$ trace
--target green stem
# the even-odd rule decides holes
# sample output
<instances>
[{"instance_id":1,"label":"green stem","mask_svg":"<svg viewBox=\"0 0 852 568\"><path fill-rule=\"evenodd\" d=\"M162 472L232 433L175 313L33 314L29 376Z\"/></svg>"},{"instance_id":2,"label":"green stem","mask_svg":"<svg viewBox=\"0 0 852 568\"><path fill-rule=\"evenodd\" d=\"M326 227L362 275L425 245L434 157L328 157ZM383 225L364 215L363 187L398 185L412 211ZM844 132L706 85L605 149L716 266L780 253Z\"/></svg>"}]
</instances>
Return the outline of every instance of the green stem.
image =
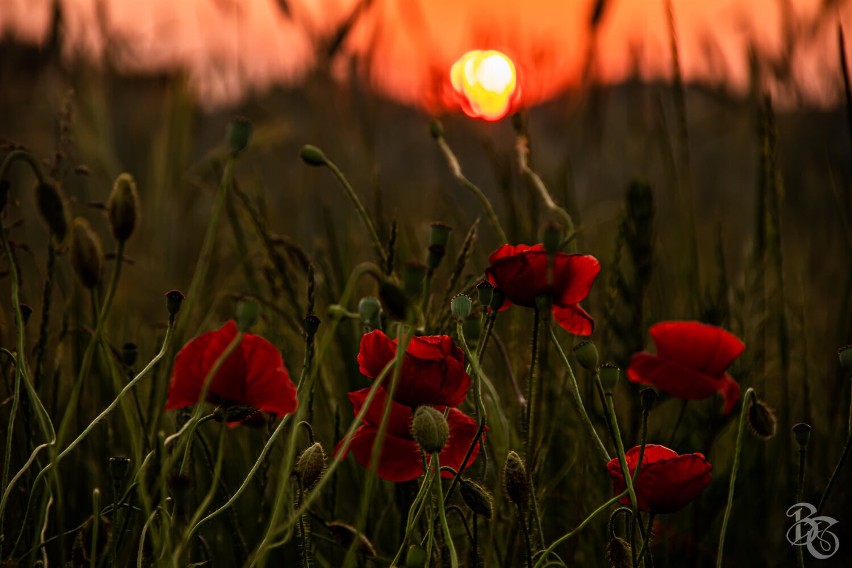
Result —
<instances>
[{"instance_id":1,"label":"green stem","mask_svg":"<svg viewBox=\"0 0 852 568\"><path fill-rule=\"evenodd\" d=\"M637 500L632 477L629 472L622 439L612 397L612 393L609 389L605 391L606 406L606 410L609 416L613 431L613 435L623 476L631 502L630 506L633 520L638 518ZM635 527L634 520L631 524L630 539L631 549L635 549Z\"/></svg>"},{"instance_id":2,"label":"green stem","mask_svg":"<svg viewBox=\"0 0 852 568\"><path fill-rule=\"evenodd\" d=\"M427 465L424 472L424 479L416 496L409 509L407 517L407 521L403 540L394 558L389 565L392 567L396 567L402 557L411 534L425 507L426 500L434 478L431 474L431 469L437 461Z\"/></svg>"},{"instance_id":3,"label":"green stem","mask_svg":"<svg viewBox=\"0 0 852 568\"><path fill-rule=\"evenodd\" d=\"M648 527L643 540L642 546L639 552L638 556L638 560L640 563L643 562L643 558L646 554L650 556L649 544L652 531L655 514L652 512L649 514ZM634 566L638 566L641 564L634 564Z\"/></svg>"},{"instance_id":4,"label":"green stem","mask_svg":"<svg viewBox=\"0 0 852 568\"><path fill-rule=\"evenodd\" d=\"M436 493L436 497L438 505L438 510L446 545L449 551L450 557L450 564L451 568L458 568L458 559L451 533L448 526L444 503L440 473L439 458L439 452L434 452L431 459L435 462L434 473L435 480L433 483Z\"/></svg>"},{"instance_id":5,"label":"green stem","mask_svg":"<svg viewBox=\"0 0 852 568\"><path fill-rule=\"evenodd\" d=\"M100 491L96 489L92 493L93 515L92 532L90 552L90 568L96 568L97 564L97 545L99 529L100 513Z\"/></svg>"},{"instance_id":6,"label":"green stem","mask_svg":"<svg viewBox=\"0 0 852 568\"><path fill-rule=\"evenodd\" d=\"M739 466L742 447L742 442L749 405L751 398L755 396L753 388L749 388L743 396L738 428L734 458L729 484L728 496L721 529L716 561L716 568L722 568L723 564L723 554L725 537L730 515L732 509L736 478Z\"/></svg>"},{"instance_id":7,"label":"green stem","mask_svg":"<svg viewBox=\"0 0 852 568\"><path fill-rule=\"evenodd\" d=\"M549 334L567 371L573 402L584 426L594 442L595 449L599 454L604 463L608 463L611 459L607 450L594 427L588 415L580 394L578 384L571 365L565 353L560 344L552 327L549 327Z\"/></svg>"}]
</instances>

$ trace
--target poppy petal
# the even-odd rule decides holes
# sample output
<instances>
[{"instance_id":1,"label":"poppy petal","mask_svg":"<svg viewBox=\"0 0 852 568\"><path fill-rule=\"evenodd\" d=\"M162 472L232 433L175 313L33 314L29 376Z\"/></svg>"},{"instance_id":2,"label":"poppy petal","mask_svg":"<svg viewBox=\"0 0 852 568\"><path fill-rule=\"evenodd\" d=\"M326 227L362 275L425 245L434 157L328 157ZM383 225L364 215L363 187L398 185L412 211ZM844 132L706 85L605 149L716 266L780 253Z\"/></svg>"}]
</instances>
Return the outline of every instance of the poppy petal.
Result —
<instances>
[{"instance_id":1,"label":"poppy petal","mask_svg":"<svg viewBox=\"0 0 852 568\"><path fill-rule=\"evenodd\" d=\"M557 323L564 329L570 333L580 336L587 336L591 335L594 329L594 322L591 316L581 307L577 304L572 304L563 307L555 306L552 309L553 316Z\"/></svg>"},{"instance_id":2,"label":"poppy petal","mask_svg":"<svg viewBox=\"0 0 852 568\"><path fill-rule=\"evenodd\" d=\"M677 362L712 376L720 376L745 349L744 343L734 335L719 327L695 321L669 321L657 323L648 330L655 341L657 355L667 360Z\"/></svg>"},{"instance_id":3,"label":"poppy petal","mask_svg":"<svg viewBox=\"0 0 852 568\"><path fill-rule=\"evenodd\" d=\"M394 359L396 350L396 342L387 337L381 330L375 330L363 335L361 339L357 360L360 372L369 378L374 379L378 377L387 364Z\"/></svg>"},{"instance_id":4,"label":"poppy petal","mask_svg":"<svg viewBox=\"0 0 852 568\"><path fill-rule=\"evenodd\" d=\"M553 286L554 304L565 306L578 303L587 297L601 269L599 261L593 256L587 255L557 253L554 260L554 279Z\"/></svg>"},{"instance_id":5,"label":"poppy petal","mask_svg":"<svg viewBox=\"0 0 852 568\"><path fill-rule=\"evenodd\" d=\"M451 408L447 416L447 420L450 431L450 436L444 448L439 455L441 466L448 466L458 471L478 429L478 424L474 419L455 408ZM465 468L469 467L475 460L478 455L481 443L486 439L484 433L473 450L470 457L466 463ZM442 477L453 477L452 472L442 472Z\"/></svg>"},{"instance_id":6,"label":"poppy petal","mask_svg":"<svg viewBox=\"0 0 852 568\"><path fill-rule=\"evenodd\" d=\"M410 433L412 417L412 408L392 401L388 423L388 432L401 437L409 437ZM364 415L362 422L367 425L378 427L381 423L388 397L385 389L380 386L372 402ZM355 415L359 415L372 387L348 393L349 400L352 404Z\"/></svg>"},{"instance_id":7,"label":"poppy petal","mask_svg":"<svg viewBox=\"0 0 852 568\"><path fill-rule=\"evenodd\" d=\"M730 413L739 398L740 390L740 386L729 374L725 373L719 391L722 395L725 401L725 405L724 412L726 415Z\"/></svg>"},{"instance_id":8,"label":"poppy petal","mask_svg":"<svg viewBox=\"0 0 852 568\"><path fill-rule=\"evenodd\" d=\"M378 462L377 474L380 478L394 482L403 482L415 479L424 473L420 452L416 443L412 440L396 436L388 432L384 440L382 449ZM361 426L354 432L349 449L354 455L359 464L365 468L369 467L374 444L377 438L378 428L374 426L365 424ZM335 449L335 455L339 454L343 442L341 441ZM346 458L345 454L339 455L340 459Z\"/></svg>"},{"instance_id":9,"label":"poppy petal","mask_svg":"<svg viewBox=\"0 0 852 568\"><path fill-rule=\"evenodd\" d=\"M267 340L259 336L249 334L245 334L241 343L241 350L248 367L245 377L246 390L243 400L248 405L263 411L273 413L280 417L295 411L298 405L296 388L289 375L285 366L279 350Z\"/></svg>"},{"instance_id":10,"label":"poppy petal","mask_svg":"<svg viewBox=\"0 0 852 568\"><path fill-rule=\"evenodd\" d=\"M626 373L628 380L632 382L654 386L672 396L686 400L700 400L711 396L722 388L723 382L720 377L713 377L676 363L645 352L633 355Z\"/></svg>"}]
</instances>

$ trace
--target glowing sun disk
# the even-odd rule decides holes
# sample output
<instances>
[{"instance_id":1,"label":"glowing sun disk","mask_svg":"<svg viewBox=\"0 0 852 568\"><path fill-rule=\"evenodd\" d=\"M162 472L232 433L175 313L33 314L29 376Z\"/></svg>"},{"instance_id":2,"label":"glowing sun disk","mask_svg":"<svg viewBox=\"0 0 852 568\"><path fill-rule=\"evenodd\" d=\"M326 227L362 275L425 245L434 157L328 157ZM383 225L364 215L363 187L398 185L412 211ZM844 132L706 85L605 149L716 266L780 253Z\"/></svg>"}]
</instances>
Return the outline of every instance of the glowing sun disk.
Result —
<instances>
[{"instance_id":1,"label":"glowing sun disk","mask_svg":"<svg viewBox=\"0 0 852 568\"><path fill-rule=\"evenodd\" d=\"M492 121L498 120L506 115L518 97L518 87L515 66L505 54L492 50L487 51L475 50L464 53L453 65L449 74L453 88L459 97L463 111L471 117Z\"/></svg>"}]
</instances>

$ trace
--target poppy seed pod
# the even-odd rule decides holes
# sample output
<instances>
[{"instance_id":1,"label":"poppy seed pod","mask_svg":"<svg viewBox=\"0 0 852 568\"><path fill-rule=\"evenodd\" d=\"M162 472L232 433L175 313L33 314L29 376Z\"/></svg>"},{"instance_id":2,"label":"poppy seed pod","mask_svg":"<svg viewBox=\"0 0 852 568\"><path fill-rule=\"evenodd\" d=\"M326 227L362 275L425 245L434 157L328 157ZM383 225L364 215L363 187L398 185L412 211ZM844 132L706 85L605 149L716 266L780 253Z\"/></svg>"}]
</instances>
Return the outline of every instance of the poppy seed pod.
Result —
<instances>
[{"instance_id":1,"label":"poppy seed pod","mask_svg":"<svg viewBox=\"0 0 852 568\"><path fill-rule=\"evenodd\" d=\"M109 471L110 477L114 484L119 485L122 483L127 476L130 468L131 462L130 458L124 457L111 457L109 460Z\"/></svg>"},{"instance_id":2,"label":"poppy seed pod","mask_svg":"<svg viewBox=\"0 0 852 568\"><path fill-rule=\"evenodd\" d=\"M595 344L590 341L585 341L576 345L573 349L574 354L579 364L586 370L594 372L598 368L599 360L599 355Z\"/></svg>"},{"instance_id":3,"label":"poppy seed pod","mask_svg":"<svg viewBox=\"0 0 852 568\"><path fill-rule=\"evenodd\" d=\"M311 490L321 478L325 469L326 461L326 454L320 442L316 442L304 450L299 457L296 464L295 469L304 490Z\"/></svg>"},{"instance_id":4,"label":"poppy seed pod","mask_svg":"<svg viewBox=\"0 0 852 568\"><path fill-rule=\"evenodd\" d=\"M506 492L512 502L520 507L524 507L528 500L530 491L524 463L520 456L514 451L510 451L507 456L504 466L503 473L503 480Z\"/></svg>"},{"instance_id":5,"label":"poppy seed pod","mask_svg":"<svg viewBox=\"0 0 852 568\"><path fill-rule=\"evenodd\" d=\"M777 422L774 413L770 407L755 397L752 401L748 411L748 421L751 431L760 439L767 440L773 437L776 432Z\"/></svg>"},{"instance_id":6,"label":"poppy seed pod","mask_svg":"<svg viewBox=\"0 0 852 568\"><path fill-rule=\"evenodd\" d=\"M462 321L469 315L472 309L472 303L469 297L463 294L461 294L454 297L451 302L451 313L457 321Z\"/></svg>"},{"instance_id":7,"label":"poppy seed pod","mask_svg":"<svg viewBox=\"0 0 852 568\"><path fill-rule=\"evenodd\" d=\"M124 242L132 235L139 219L139 198L134 178L130 174L124 173L117 177L107 203L107 208L111 229L114 236L119 242Z\"/></svg>"},{"instance_id":8,"label":"poppy seed pod","mask_svg":"<svg viewBox=\"0 0 852 568\"><path fill-rule=\"evenodd\" d=\"M231 155L235 156L244 150L248 145L252 136L253 128L252 124L246 117L238 116L231 120L227 128L226 137L226 142Z\"/></svg>"},{"instance_id":9,"label":"poppy seed pod","mask_svg":"<svg viewBox=\"0 0 852 568\"><path fill-rule=\"evenodd\" d=\"M256 302L249 300L240 300L237 304L234 318L237 324L238 329L243 332L248 332L256 323L259 317L259 307Z\"/></svg>"},{"instance_id":10,"label":"poppy seed pod","mask_svg":"<svg viewBox=\"0 0 852 568\"><path fill-rule=\"evenodd\" d=\"M486 307L490 307L494 294L495 287L487 280L481 280L476 286L479 301L482 306Z\"/></svg>"},{"instance_id":11,"label":"poppy seed pod","mask_svg":"<svg viewBox=\"0 0 852 568\"><path fill-rule=\"evenodd\" d=\"M840 363L842 367L847 373L852 374L852 345L848 345L843 347L838 350L838 355Z\"/></svg>"},{"instance_id":12,"label":"poppy seed pod","mask_svg":"<svg viewBox=\"0 0 852 568\"><path fill-rule=\"evenodd\" d=\"M488 491L478 484L467 479L462 479L461 483L459 487L461 495L466 505L475 513L488 519L492 518L493 508L492 498Z\"/></svg>"},{"instance_id":13,"label":"poppy seed pod","mask_svg":"<svg viewBox=\"0 0 852 568\"><path fill-rule=\"evenodd\" d=\"M323 166L327 164L327 159L322 150L315 146L308 144L303 146L300 152L300 156L303 162L311 166L318 167Z\"/></svg>"},{"instance_id":14,"label":"poppy seed pod","mask_svg":"<svg viewBox=\"0 0 852 568\"><path fill-rule=\"evenodd\" d=\"M62 248L68 240L70 220L65 198L59 186L43 180L36 185L36 202L39 213L49 230L53 244L56 248Z\"/></svg>"},{"instance_id":15,"label":"poppy seed pod","mask_svg":"<svg viewBox=\"0 0 852 568\"><path fill-rule=\"evenodd\" d=\"M104 261L104 254L100 239L92 229L88 221L83 218L79 217L74 222L73 238L71 246L71 260L74 270L81 282L86 288L94 289L100 282Z\"/></svg>"},{"instance_id":16,"label":"poppy seed pod","mask_svg":"<svg viewBox=\"0 0 852 568\"><path fill-rule=\"evenodd\" d=\"M658 396L657 392L652 388L645 388L640 391L640 400L642 408L644 412L649 413L653 410Z\"/></svg>"},{"instance_id":17,"label":"poppy seed pod","mask_svg":"<svg viewBox=\"0 0 852 568\"><path fill-rule=\"evenodd\" d=\"M185 297L183 293L177 290L172 290L165 293L167 311L173 318L178 313Z\"/></svg>"},{"instance_id":18,"label":"poppy seed pod","mask_svg":"<svg viewBox=\"0 0 852 568\"><path fill-rule=\"evenodd\" d=\"M435 246L446 247L448 243L450 234L452 228L447 224L439 222L431 223L430 229L429 246Z\"/></svg>"},{"instance_id":19,"label":"poppy seed pod","mask_svg":"<svg viewBox=\"0 0 852 568\"><path fill-rule=\"evenodd\" d=\"M430 406L423 405L417 408L413 416L412 427L412 433L414 438L425 453L430 454L441 451L444 447L449 437L449 427L446 419L443 413Z\"/></svg>"},{"instance_id":20,"label":"poppy seed pod","mask_svg":"<svg viewBox=\"0 0 852 568\"><path fill-rule=\"evenodd\" d=\"M381 312L381 305L378 299L371 296L360 299L358 306L358 311L362 321L366 324L370 325L374 327L379 323Z\"/></svg>"},{"instance_id":21,"label":"poppy seed pod","mask_svg":"<svg viewBox=\"0 0 852 568\"><path fill-rule=\"evenodd\" d=\"M807 446L809 442L811 436L812 428L809 424L805 423L798 423L792 427L795 439L798 445L801 447Z\"/></svg>"},{"instance_id":22,"label":"poppy seed pod","mask_svg":"<svg viewBox=\"0 0 852 568\"><path fill-rule=\"evenodd\" d=\"M616 386L619 380L620 370L615 364L607 363L600 367L599 372L601 383L605 391L612 391Z\"/></svg>"}]
</instances>

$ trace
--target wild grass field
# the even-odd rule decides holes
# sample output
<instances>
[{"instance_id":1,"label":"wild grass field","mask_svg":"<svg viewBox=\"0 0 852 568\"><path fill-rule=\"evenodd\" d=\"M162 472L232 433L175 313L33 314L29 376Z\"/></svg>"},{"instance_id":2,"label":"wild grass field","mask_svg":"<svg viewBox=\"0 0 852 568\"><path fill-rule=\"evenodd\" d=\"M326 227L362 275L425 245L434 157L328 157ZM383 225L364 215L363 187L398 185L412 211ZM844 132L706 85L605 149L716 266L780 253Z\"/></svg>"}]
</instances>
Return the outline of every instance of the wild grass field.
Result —
<instances>
[{"instance_id":1,"label":"wild grass field","mask_svg":"<svg viewBox=\"0 0 852 568\"><path fill-rule=\"evenodd\" d=\"M4 42L0 65L0 138L3 253L0 258L3 483L0 522L2 565L143 566L847 566L852 544L849 449L852 352L837 352L852 341L852 130L847 109L776 108L757 86L743 98L707 86L632 82L577 90L493 124L451 114L437 117L388 101L357 83L341 84L320 68L299 87L272 90L231 109L205 110L180 75L140 76L60 61L57 55ZM825 561L788 542L789 507L802 501L821 508L841 546ZM616 503L613 479L625 480L618 457L638 445L650 473L635 478L636 506ZM654 366L647 376L659 382L653 396L626 375L642 361ZM652 443L692 457L661 467ZM445 478L439 482L423 448L440 449ZM656 323L692 321L669 329L655 344L650 331ZM737 395L721 387L725 369L740 388ZM515 305L499 311L494 286ZM541 251L500 248L541 243ZM410 350L398 358L390 337ZM460 475L468 448L477 452Z\"/></svg>"}]
</instances>

